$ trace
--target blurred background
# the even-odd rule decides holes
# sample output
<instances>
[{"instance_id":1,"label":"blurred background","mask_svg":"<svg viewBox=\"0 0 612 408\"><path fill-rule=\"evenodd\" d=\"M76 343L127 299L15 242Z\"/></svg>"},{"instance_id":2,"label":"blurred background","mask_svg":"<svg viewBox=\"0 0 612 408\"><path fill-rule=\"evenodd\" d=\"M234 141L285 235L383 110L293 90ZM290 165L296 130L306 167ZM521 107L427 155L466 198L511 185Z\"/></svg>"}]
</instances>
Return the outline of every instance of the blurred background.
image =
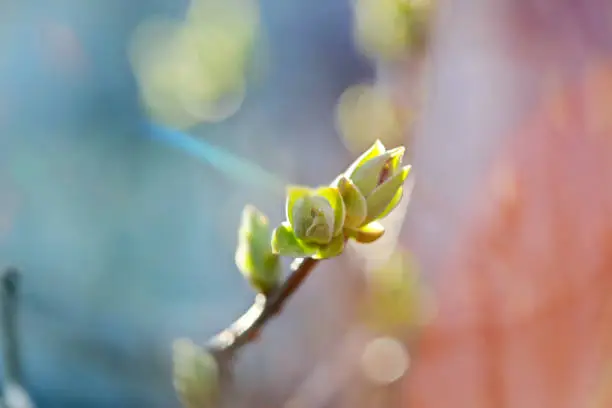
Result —
<instances>
[{"instance_id":1,"label":"blurred background","mask_svg":"<svg viewBox=\"0 0 612 408\"><path fill-rule=\"evenodd\" d=\"M388 102L373 91L376 65L361 52L354 33L354 7L346 0L261 2L252 0L45 1L0 1L0 259L3 265L15 265L23 271L20 317L25 384L39 407L178 407L171 380L170 347L174 338L185 336L202 342L237 317L252 302L252 294L233 264L240 212L247 203L255 204L278 223L283 217L285 183L323 184L329 181L377 137L376 120L362 115L374 105L388 131L391 145L401 143L401 133ZM340 306L345 289L332 289L326 279L318 280L264 339L261 348L246 352L241 364L244 395L255 392L285 396L310 368L304 363L333 336L331 329L343 315ZM316 313L308 305L315 296L322 309L333 309L301 347L300 339ZM271 361L270 351L280 348L286 364Z\"/></svg>"},{"instance_id":2,"label":"blurred background","mask_svg":"<svg viewBox=\"0 0 612 408\"><path fill-rule=\"evenodd\" d=\"M612 5L604 0L234 0L31 1L0 0L0 265L16 265L23 273L19 319L25 385L38 407L179 407L172 385L171 343L185 336L202 343L242 313L252 303L252 294L233 264L238 222L244 204L255 204L276 224L283 218L285 184L326 184L378 137L389 147L405 144L414 172L401 205L387 218L385 238L369 246L351 246L343 256L323 263L257 343L241 352L228 406L481 408L612 407L610 388L612 257L612 62Z\"/></svg>"}]
</instances>

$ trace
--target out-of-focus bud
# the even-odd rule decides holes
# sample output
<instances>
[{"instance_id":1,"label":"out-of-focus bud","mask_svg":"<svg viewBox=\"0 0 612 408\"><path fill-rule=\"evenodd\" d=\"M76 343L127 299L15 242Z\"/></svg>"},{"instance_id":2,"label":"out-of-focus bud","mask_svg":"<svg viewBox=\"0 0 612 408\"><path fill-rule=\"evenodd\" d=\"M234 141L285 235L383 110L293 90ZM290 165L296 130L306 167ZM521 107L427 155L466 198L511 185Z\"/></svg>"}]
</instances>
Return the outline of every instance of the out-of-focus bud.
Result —
<instances>
[{"instance_id":1,"label":"out-of-focus bud","mask_svg":"<svg viewBox=\"0 0 612 408\"><path fill-rule=\"evenodd\" d=\"M436 4L436 0L400 0L400 7L405 17L406 24L409 31L408 36L409 47L416 52L423 51L428 45L430 31L432 23L432 19L435 12Z\"/></svg>"},{"instance_id":2,"label":"out-of-focus bud","mask_svg":"<svg viewBox=\"0 0 612 408\"><path fill-rule=\"evenodd\" d=\"M427 49L429 38L429 34L433 12L435 8L434 0L354 0L354 35L358 47L367 57L389 61L396 60L409 53L420 53Z\"/></svg>"},{"instance_id":3,"label":"out-of-focus bud","mask_svg":"<svg viewBox=\"0 0 612 408\"><path fill-rule=\"evenodd\" d=\"M305 187L293 186L288 189L286 208L287 221L283 222L273 233L272 246L274 252L284 256L303 257L310 256L316 259L330 258L341 253L344 247L343 227L345 216L345 206L340 192L335 187L324 187L314 190Z\"/></svg>"},{"instance_id":4,"label":"out-of-focus bud","mask_svg":"<svg viewBox=\"0 0 612 408\"><path fill-rule=\"evenodd\" d=\"M242 215L241 223L238 234L238 243L235 258L236 265L241 272L253 287L260 293L266 294L273 290L278 285L281 275L281 267L278 255L272 252L271 241L271 232L267 218L254 207L249 205L244 208Z\"/></svg>"},{"instance_id":5,"label":"out-of-focus bud","mask_svg":"<svg viewBox=\"0 0 612 408\"><path fill-rule=\"evenodd\" d=\"M339 176L331 185L338 188L347 207L347 219L345 223L345 234L361 242L372 242L379 238L384 232L384 228L376 220L383 218L399 204L403 193L403 185L410 171L410 166L401 166L405 148L401 146L388 151L378 139L372 146L351 164L345 173ZM362 209L363 202L365 202L365 216L363 216Z\"/></svg>"},{"instance_id":6,"label":"out-of-focus bud","mask_svg":"<svg viewBox=\"0 0 612 408\"><path fill-rule=\"evenodd\" d=\"M187 339L179 339L174 342L173 347L173 379L174 387L182 403L185 408L212 408L216 406L219 398L219 367L214 357L208 352Z\"/></svg>"},{"instance_id":7,"label":"out-of-focus bud","mask_svg":"<svg viewBox=\"0 0 612 408\"><path fill-rule=\"evenodd\" d=\"M367 276L368 280L367 293L362 311L363 322L370 328L379 332L398 335L408 329L425 323L431 311L425 283L420 275L417 260L411 252L404 250L400 250L393 253L386 263L369 272Z\"/></svg>"}]
</instances>

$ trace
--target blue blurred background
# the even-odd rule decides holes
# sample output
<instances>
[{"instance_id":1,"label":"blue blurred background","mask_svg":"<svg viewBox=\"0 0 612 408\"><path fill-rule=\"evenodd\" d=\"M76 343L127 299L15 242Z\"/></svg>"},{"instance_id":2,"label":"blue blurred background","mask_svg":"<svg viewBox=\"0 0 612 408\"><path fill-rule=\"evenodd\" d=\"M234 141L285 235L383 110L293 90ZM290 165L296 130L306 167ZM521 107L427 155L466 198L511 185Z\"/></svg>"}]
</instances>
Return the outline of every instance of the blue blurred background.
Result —
<instances>
[{"instance_id":1,"label":"blue blurred background","mask_svg":"<svg viewBox=\"0 0 612 408\"><path fill-rule=\"evenodd\" d=\"M279 221L283 215L283 191L272 181L317 184L332 178L352 157L335 130L335 105L346 87L374 77L369 61L359 55L353 43L349 0L232 2L218 1L193 12L194 4L179 0L51 0L0 0L0 262L17 266L24 272L21 321L25 382L39 407L178 407L171 384L170 343L180 335L203 340L248 307L252 295L232 262L240 210L251 202ZM172 30L189 20L195 37L199 28L215 27L221 31L204 31L198 61L225 61L214 66L189 65L189 45L168 50ZM203 147L204 156L178 141L186 134L231 154L237 161L219 159L218 151ZM254 169L243 183L234 177L240 162ZM209 82L197 85L183 79L200 78ZM274 337L266 341L270 348L283 339ZM159 31L141 29L148 24Z\"/></svg>"}]
</instances>

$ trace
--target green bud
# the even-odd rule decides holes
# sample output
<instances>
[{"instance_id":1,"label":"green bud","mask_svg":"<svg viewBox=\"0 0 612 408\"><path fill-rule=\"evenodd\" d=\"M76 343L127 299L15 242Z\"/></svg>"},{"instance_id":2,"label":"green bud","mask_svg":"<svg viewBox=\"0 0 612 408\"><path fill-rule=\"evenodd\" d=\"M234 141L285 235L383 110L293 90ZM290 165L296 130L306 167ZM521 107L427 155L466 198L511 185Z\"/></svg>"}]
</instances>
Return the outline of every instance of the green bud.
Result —
<instances>
[{"instance_id":1,"label":"green bud","mask_svg":"<svg viewBox=\"0 0 612 408\"><path fill-rule=\"evenodd\" d=\"M338 187L346 204L347 212L350 217L344 222L348 228L354 230L359 228L385 216L396 207L401 199L403 191L403 185L410 171L410 166L401 167L402 161L405 151L405 147L397 147L388 151L380 141L376 141L373 146L361 155L347 170L344 174L334 182ZM366 206L366 217L360 218L360 205L358 196L353 190L353 185L365 200ZM356 220L360 221L359 225Z\"/></svg>"},{"instance_id":2,"label":"green bud","mask_svg":"<svg viewBox=\"0 0 612 408\"><path fill-rule=\"evenodd\" d=\"M330 243L333 238L341 233L344 221L345 213L345 205L339 192L336 188L330 187L323 187L316 190L312 190L302 187L292 187L288 189L287 208L287 217L297 238L307 243L322 245Z\"/></svg>"},{"instance_id":3,"label":"green bud","mask_svg":"<svg viewBox=\"0 0 612 408\"><path fill-rule=\"evenodd\" d=\"M383 153L383 155L375 157L355 169L354 173L347 175L363 195L367 197L368 194L376 188L380 180L386 165L387 165L388 159L387 155Z\"/></svg>"},{"instance_id":4,"label":"green bud","mask_svg":"<svg viewBox=\"0 0 612 408\"><path fill-rule=\"evenodd\" d=\"M286 212L288 221L283 223L273 232L272 243L272 251L284 256L302 257L311 256L317 259L327 258L339 254L344 248L343 230L345 215L345 206L341 195L337 188L331 187L324 187L314 190L305 187L293 186L288 189Z\"/></svg>"},{"instance_id":5,"label":"green bud","mask_svg":"<svg viewBox=\"0 0 612 408\"><path fill-rule=\"evenodd\" d=\"M217 405L219 394L219 369L215 358L208 352L187 339L179 339L174 342L173 347L173 379L174 387L184 407L189 408L211 408Z\"/></svg>"},{"instance_id":6,"label":"green bud","mask_svg":"<svg viewBox=\"0 0 612 408\"><path fill-rule=\"evenodd\" d=\"M334 231L334 211L329 202L324 198L320 196L309 195L300 198L296 201L293 207L292 216L293 224L295 233L298 239L317 244L327 244L332 240Z\"/></svg>"},{"instance_id":7,"label":"green bud","mask_svg":"<svg viewBox=\"0 0 612 408\"><path fill-rule=\"evenodd\" d=\"M403 191L403 185L406 180L411 168L410 166L406 166L394 173L385 181L374 189L368 197L366 197L367 211L366 223L379 219L386 215L395 208L401 199Z\"/></svg>"},{"instance_id":8,"label":"green bud","mask_svg":"<svg viewBox=\"0 0 612 408\"><path fill-rule=\"evenodd\" d=\"M345 174L350 175L354 173L355 169L363 164L369 160L382 154L387 150L380 140L376 140L372 146L361 155L350 165Z\"/></svg>"},{"instance_id":9,"label":"green bud","mask_svg":"<svg viewBox=\"0 0 612 408\"><path fill-rule=\"evenodd\" d=\"M367 160L360 165L356 167L352 173L345 174L359 189L362 194L367 197L374 189L389 178L399 167L405 151L405 147L400 147L386 151L378 156L373 157Z\"/></svg>"},{"instance_id":10,"label":"green bud","mask_svg":"<svg viewBox=\"0 0 612 408\"><path fill-rule=\"evenodd\" d=\"M241 223L238 234L238 243L235 257L235 261L238 268L248 281L258 292L266 294L272 290L278 285L281 275L281 267L278 255L272 251L271 240L271 232L267 218L253 206L246 206L243 211L242 216Z\"/></svg>"}]
</instances>

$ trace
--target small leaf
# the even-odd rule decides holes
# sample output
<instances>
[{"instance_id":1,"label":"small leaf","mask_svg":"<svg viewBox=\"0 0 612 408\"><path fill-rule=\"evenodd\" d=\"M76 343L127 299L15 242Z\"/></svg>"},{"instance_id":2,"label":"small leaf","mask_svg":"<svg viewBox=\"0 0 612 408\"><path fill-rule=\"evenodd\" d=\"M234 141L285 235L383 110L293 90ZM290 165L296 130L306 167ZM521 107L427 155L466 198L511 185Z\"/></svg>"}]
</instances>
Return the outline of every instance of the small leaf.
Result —
<instances>
[{"instance_id":1,"label":"small leaf","mask_svg":"<svg viewBox=\"0 0 612 408\"><path fill-rule=\"evenodd\" d=\"M314 244L319 245L326 245L332 240L333 236L333 224L328 222L328 220L323 213L320 213L314 218L312 223L305 233L305 237L304 241Z\"/></svg>"},{"instance_id":2,"label":"small leaf","mask_svg":"<svg viewBox=\"0 0 612 408\"><path fill-rule=\"evenodd\" d=\"M386 151L390 158L388 163L391 174L395 174L398 170L402 162L405 152L405 146L400 146L393 149Z\"/></svg>"},{"instance_id":3,"label":"small leaf","mask_svg":"<svg viewBox=\"0 0 612 408\"><path fill-rule=\"evenodd\" d=\"M315 220L320 223L324 222L328 227L333 237L334 225L336 217L335 211L331 203L328 198L317 193L311 197L311 201L310 203L312 207L308 209L308 213L316 213ZM330 239L325 243L327 243L331 240L331 236Z\"/></svg>"},{"instance_id":4,"label":"small leaf","mask_svg":"<svg viewBox=\"0 0 612 408\"><path fill-rule=\"evenodd\" d=\"M365 222L368 223L379 218L394 199L395 199L397 191L402 187L412 167L406 166L374 190L366 199L367 207L367 216Z\"/></svg>"},{"instance_id":5,"label":"small leaf","mask_svg":"<svg viewBox=\"0 0 612 408\"><path fill-rule=\"evenodd\" d=\"M281 274L281 267L278 255L271 253L260 256L261 260L258 263L254 262L254 256L249 251L245 245L240 245L236 251L235 260L237 267L253 288L259 293L267 294L275 288L279 282Z\"/></svg>"},{"instance_id":6,"label":"small leaf","mask_svg":"<svg viewBox=\"0 0 612 408\"><path fill-rule=\"evenodd\" d=\"M337 188L329 187L322 187L317 190L317 195L324 197L328 201L332 208L334 213L333 230L333 236L336 236L342 232L345 216L346 211L344 202L342 196Z\"/></svg>"},{"instance_id":7,"label":"small leaf","mask_svg":"<svg viewBox=\"0 0 612 408\"><path fill-rule=\"evenodd\" d=\"M354 161L348 168L345 173L350 179L353 173L354 173L355 169L362 165L367 161L373 158L382 154L387 150L380 140L376 140L373 145Z\"/></svg>"},{"instance_id":8,"label":"small leaf","mask_svg":"<svg viewBox=\"0 0 612 408\"><path fill-rule=\"evenodd\" d=\"M357 187L362 194L367 197L378 185L384 169L390 158L388 154L386 153L373 158L356 168L350 177L349 177Z\"/></svg>"},{"instance_id":9,"label":"small leaf","mask_svg":"<svg viewBox=\"0 0 612 408\"><path fill-rule=\"evenodd\" d=\"M296 200L292 208L292 216L289 222L292 227L295 236L299 239L304 239L308 230L312 225L317 214L314 210L313 197L311 196L303 196Z\"/></svg>"},{"instance_id":10,"label":"small leaf","mask_svg":"<svg viewBox=\"0 0 612 408\"><path fill-rule=\"evenodd\" d=\"M379 222L374 221L358 229L348 231L350 237L361 243L370 243L375 241L381 237L385 231L383 226Z\"/></svg>"},{"instance_id":11,"label":"small leaf","mask_svg":"<svg viewBox=\"0 0 612 408\"><path fill-rule=\"evenodd\" d=\"M187 408L211 408L216 406L219 394L219 371L217 363L214 357L204 349L196 345L191 341L187 339L179 339L174 342L173 347L173 379L174 387L183 405Z\"/></svg>"},{"instance_id":12,"label":"small leaf","mask_svg":"<svg viewBox=\"0 0 612 408\"><path fill-rule=\"evenodd\" d=\"M238 235L239 246L243 245L247 247L252 254L257 258L254 262L260 263L264 256L271 251L270 246L270 229L267 217L255 207L251 205L246 205L243 210ZM260 254L263 256L258 256Z\"/></svg>"},{"instance_id":13,"label":"small leaf","mask_svg":"<svg viewBox=\"0 0 612 408\"><path fill-rule=\"evenodd\" d=\"M351 180L342 175L339 179L337 184L346 208L345 226L351 228L358 228L364 220L367 214L367 209L366 200Z\"/></svg>"},{"instance_id":14,"label":"small leaf","mask_svg":"<svg viewBox=\"0 0 612 408\"><path fill-rule=\"evenodd\" d=\"M405 150L406 150L404 146L399 146L392 149L386 151L389 155L392 161L392 162L397 166L393 168L396 170L399 168L398 164L401 164L403 158L405 154Z\"/></svg>"},{"instance_id":15,"label":"small leaf","mask_svg":"<svg viewBox=\"0 0 612 408\"><path fill-rule=\"evenodd\" d=\"M317 252L317 253L312 256L315 259L328 259L340 255L344 249L345 239L342 233L333 239L330 243L326 245L321 247Z\"/></svg>"},{"instance_id":16,"label":"small leaf","mask_svg":"<svg viewBox=\"0 0 612 408\"><path fill-rule=\"evenodd\" d=\"M297 239L292 229L291 225L288 222L284 222L273 231L271 244L273 252L282 256L293 257L306 257L316 253L317 249L307 245Z\"/></svg>"},{"instance_id":17,"label":"small leaf","mask_svg":"<svg viewBox=\"0 0 612 408\"><path fill-rule=\"evenodd\" d=\"M326 244L330 242L333 236L334 216L334 211L328 200L324 197L313 193L313 195L305 196L298 199L293 206L293 220L294 224L290 224L297 239L309 243L322 244Z\"/></svg>"},{"instance_id":18,"label":"small leaf","mask_svg":"<svg viewBox=\"0 0 612 408\"><path fill-rule=\"evenodd\" d=\"M267 293L276 287L280 279L281 271L281 267L278 256L272 253L271 242L271 234L267 218L259 211L254 207L249 205L244 208L238 235L238 243L235 255L235 263L242 274L259 293Z\"/></svg>"},{"instance_id":19,"label":"small leaf","mask_svg":"<svg viewBox=\"0 0 612 408\"><path fill-rule=\"evenodd\" d=\"M294 207L297 201L309 196L312 194L312 190L307 187L299 186L289 186L287 189L286 214L287 219L291 225L295 225L294 214Z\"/></svg>"},{"instance_id":20,"label":"small leaf","mask_svg":"<svg viewBox=\"0 0 612 408\"><path fill-rule=\"evenodd\" d=\"M382 219L385 217L398 206L403 196L403 187L400 187L395 194L395 195L392 199L388 205L378 217L378 219Z\"/></svg>"}]
</instances>

